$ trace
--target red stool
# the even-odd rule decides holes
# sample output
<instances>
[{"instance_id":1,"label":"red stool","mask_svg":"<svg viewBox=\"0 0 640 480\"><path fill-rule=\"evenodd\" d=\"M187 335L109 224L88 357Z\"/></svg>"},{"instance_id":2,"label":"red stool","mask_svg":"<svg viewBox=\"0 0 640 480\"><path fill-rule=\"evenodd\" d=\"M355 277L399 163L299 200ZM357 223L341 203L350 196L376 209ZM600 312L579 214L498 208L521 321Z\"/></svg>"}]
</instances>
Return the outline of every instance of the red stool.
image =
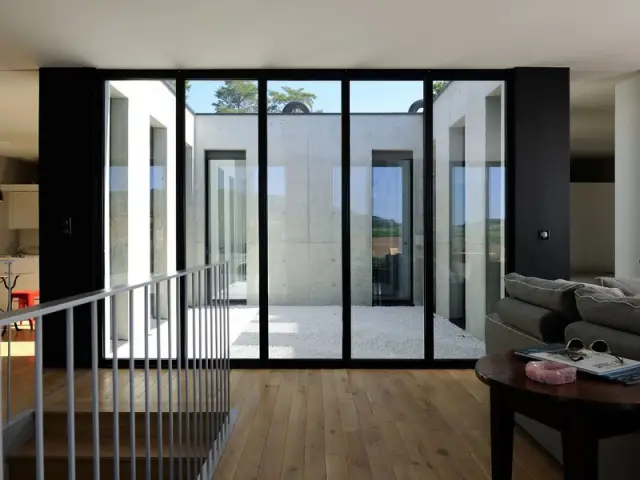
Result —
<instances>
[{"instance_id":1,"label":"red stool","mask_svg":"<svg viewBox=\"0 0 640 480\"><path fill-rule=\"evenodd\" d=\"M12 300L17 298L18 302L18 308L27 308L36 305L36 300L40 301L39 300L39 290L12 290ZM31 330L35 329L34 328L34 318L30 318L29 322Z\"/></svg>"}]
</instances>

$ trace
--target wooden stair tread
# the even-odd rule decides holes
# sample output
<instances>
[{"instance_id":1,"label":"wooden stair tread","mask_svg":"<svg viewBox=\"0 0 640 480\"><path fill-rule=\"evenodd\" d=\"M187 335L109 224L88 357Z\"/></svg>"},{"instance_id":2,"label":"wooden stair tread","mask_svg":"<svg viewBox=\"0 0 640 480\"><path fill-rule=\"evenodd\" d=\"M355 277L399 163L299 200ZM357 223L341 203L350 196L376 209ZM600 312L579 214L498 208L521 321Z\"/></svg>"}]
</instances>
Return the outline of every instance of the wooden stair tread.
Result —
<instances>
[{"instance_id":1,"label":"wooden stair tread","mask_svg":"<svg viewBox=\"0 0 640 480\"><path fill-rule=\"evenodd\" d=\"M68 458L68 446L65 438L62 442L60 438L45 438L44 443L44 455L47 460L58 458ZM31 440L8 456L10 460L31 459L35 458L35 441ZM93 444L90 442L77 442L75 446L76 454L77 459L82 459L93 458ZM113 441L101 441L100 446L100 458L113 458L114 454ZM137 439L135 447L135 454L136 458L146 457L145 443L144 439ZM129 442L125 442L119 444L119 454L122 459L130 458L131 454L131 450ZM151 458L159 458L158 446L152 438L150 449L150 454ZM163 442L163 458L169 458L170 452L168 442ZM179 452L177 443L174 443L174 456L177 457ZM186 443L183 447L183 457L187 457ZM190 457L193 457L193 444Z\"/></svg>"}]
</instances>

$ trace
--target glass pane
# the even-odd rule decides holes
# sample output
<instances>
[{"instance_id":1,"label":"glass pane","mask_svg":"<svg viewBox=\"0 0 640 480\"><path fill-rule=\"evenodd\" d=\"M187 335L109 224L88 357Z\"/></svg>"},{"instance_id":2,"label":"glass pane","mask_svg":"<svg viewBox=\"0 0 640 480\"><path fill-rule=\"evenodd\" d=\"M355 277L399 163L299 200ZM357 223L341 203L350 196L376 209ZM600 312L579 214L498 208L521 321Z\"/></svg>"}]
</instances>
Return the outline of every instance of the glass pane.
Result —
<instances>
[{"instance_id":1,"label":"glass pane","mask_svg":"<svg viewBox=\"0 0 640 480\"><path fill-rule=\"evenodd\" d=\"M257 82L244 80L190 81L186 83L187 103L192 112L187 123L194 152L192 175L187 177L193 182L194 197L192 203L195 214L188 229L195 238L197 259L192 257L192 262L197 264L225 262L229 264L230 336L232 358L259 358L259 269L258 246L258 184L257 180L258 148ZM191 298L190 316L195 312ZM205 295L205 289L201 284L200 295ZM189 351L192 341L187 338Z\"/></svg>"},{"instance_id":2,"label":"glass pane","mask_svg":"<svg viewBox=\"0 0 640 480\"><path fill-rule=\"evenodd\" d=\"M175 185L175 125L176 101L174 91L168 87L169 81L157 80L107 81L108 101L106 156L108 196L105 206L106 255L105 259L106 287L146 281L153 275L163 275L175 270L175 233L176 229L175 190L169 186ZM134 353L137 358L143 358L145 350L145 321L148 329L149 355L153 358L168 358L176 355L175 342L170 353L167 340L169 332L169 307L171 303L172 338L176 339L176 286L174 281L170 290L167 283L161 283L158 289L151 288L148 296L149 318L145 318L144 290L135 291L133 302L133 329ZM112 308L114 313L119 358L128 358L130 346L130 320L128 294L116 295L114 302L105 306L105 336L107 357L113 357L111 318ZM161 336L163 348L158 356L157 335Z\"/></svg>"},{"instance_id":3,"label":"glass pane","mask_svg":"<svg viewBox=\"0 0 640 480\"><path fill-rule=\"evenodd\" d=\"M485 316L494 312L495 303L502 297L505 261L504 168L504 83L496 81L441 81L433 83L434 97L434 195L435 287L435 358L477 358L485 354L484 336Z\"/></svg>"},{"instance_id":4,"label":"glass pane","mask_svg":"<svg viewBox=\"0 0 640 480\"><path fill-rule=\"evenodd\" d=\"M269 325L269 358L340 358L342 353L341 212L341 119L340 114L341 82L268 82L268 197Z\"/></svg>"},{"instance_id":5,"label":"glass pane","mask_svg":"<svg viewBox=\"0 0 640 480\"><path fill-rule=\"evenodd\" d=\"M422 110L423 82L351 82L351 103L351 277L352 311L352 357L357 358L424 358L424 280L423 163L423 119Z\"/></svg>"}]
</instances>

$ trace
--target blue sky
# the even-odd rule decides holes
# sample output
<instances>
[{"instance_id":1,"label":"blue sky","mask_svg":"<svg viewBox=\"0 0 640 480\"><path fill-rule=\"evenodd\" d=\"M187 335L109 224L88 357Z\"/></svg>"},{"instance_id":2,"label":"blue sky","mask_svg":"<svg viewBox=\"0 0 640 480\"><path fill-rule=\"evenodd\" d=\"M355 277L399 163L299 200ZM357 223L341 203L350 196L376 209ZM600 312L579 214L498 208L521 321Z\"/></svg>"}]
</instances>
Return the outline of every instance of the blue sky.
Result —
<instances>
[{"instance_id":1,"label":"blue sky","mask_svg":"<svg viewBox=\"0 0 640 480\"><path fill-rule=\"evenodd\" d=\"M410 105L423 97L423 89L422 82L351 82L351 112L356 113L370 113L407 112ZM317 95L314 106L315 110L321 110L326 113L341 113L341 83L336 81L312 81L278 82L268 82L268 89L275 90L280 90L282 86L289 86L295 88L302 88ZM197 113L215 113L215 109L211 104L216 100L215 93L218 87L222 85L224 81L191 81L191 86L187 100L189 107Z\"/></svg>"}]
</instances>

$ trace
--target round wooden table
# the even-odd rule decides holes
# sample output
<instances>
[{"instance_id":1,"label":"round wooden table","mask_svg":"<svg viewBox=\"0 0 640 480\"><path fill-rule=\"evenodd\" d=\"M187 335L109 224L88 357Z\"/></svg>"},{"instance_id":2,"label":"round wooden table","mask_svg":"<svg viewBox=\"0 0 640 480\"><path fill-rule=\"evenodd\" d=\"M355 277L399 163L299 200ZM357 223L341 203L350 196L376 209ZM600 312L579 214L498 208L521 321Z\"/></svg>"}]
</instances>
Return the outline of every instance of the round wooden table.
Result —
<instances>
[{"instance_id":1,"label":"round wooden table","mask_svg":"<svg viewBox=\"0 0 640 480\"><path fill-rule=\"evenodd\" d=\"M558 386L547 385L532 381L526 377L525 368L528 359L509 353L488 355L477 362L475 368L476 376L490 387L492 480L512 480L514 413L522 414L561 432L563 450L564 478L571 480L594 480L598 478L598 439L631 433L640 430L640 386L628 386L602 380L579 373L575 383Z\"/></svg>"}]
</instances>

